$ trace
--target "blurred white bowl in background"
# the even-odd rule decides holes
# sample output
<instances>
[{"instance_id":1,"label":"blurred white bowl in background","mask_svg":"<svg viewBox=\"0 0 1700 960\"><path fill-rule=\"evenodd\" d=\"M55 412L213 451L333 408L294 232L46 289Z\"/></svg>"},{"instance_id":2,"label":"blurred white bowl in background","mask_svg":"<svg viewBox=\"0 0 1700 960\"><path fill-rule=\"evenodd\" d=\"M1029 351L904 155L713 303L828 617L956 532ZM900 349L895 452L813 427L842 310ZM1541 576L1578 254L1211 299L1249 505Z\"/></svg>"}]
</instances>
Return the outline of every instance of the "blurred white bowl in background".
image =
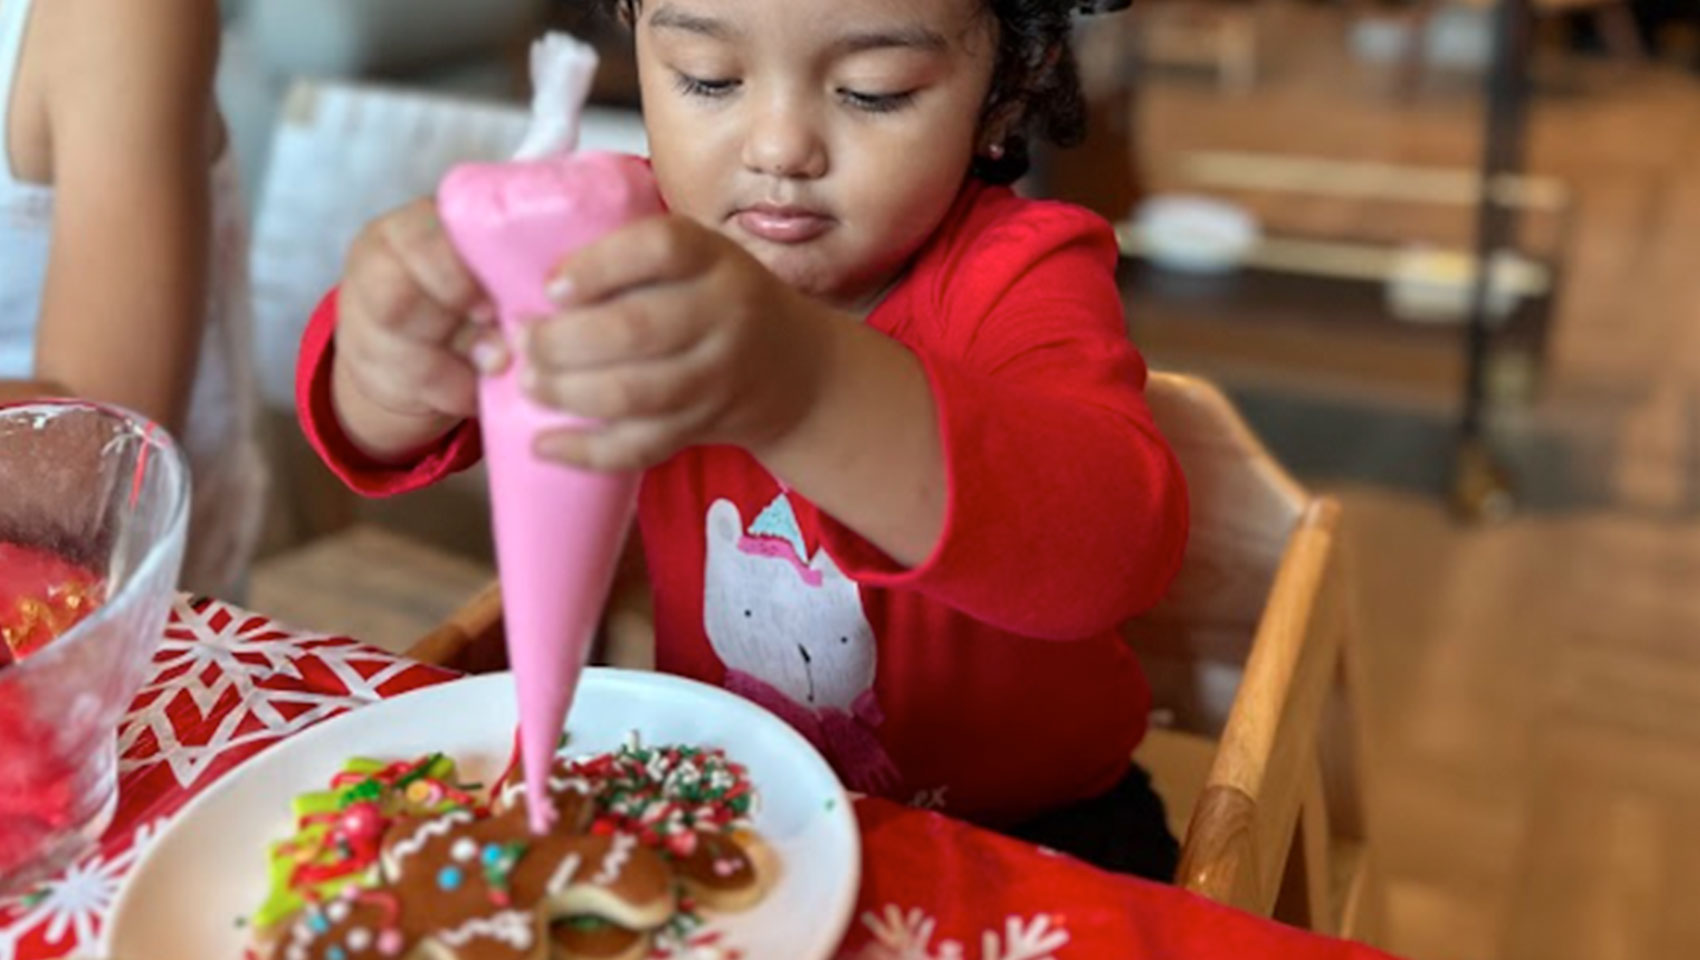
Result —
<instances>
[{"instance_id":1,"label":"blurred white bowl in background","mask_svg":"<svg viewBox=\"0 0 1700 960\"><path fill-rule=\"evenodd\" d=\"M1237 268L1259 241L1260 231L1257 222L1247 210L1232 203L1205 196L1185 194L1164 194L1152 197L1141 203L1134 212L1134 228L1143 254L1152 262L1164 268L1193 273L1219 273Z\"/></svg>"}]
</instances>

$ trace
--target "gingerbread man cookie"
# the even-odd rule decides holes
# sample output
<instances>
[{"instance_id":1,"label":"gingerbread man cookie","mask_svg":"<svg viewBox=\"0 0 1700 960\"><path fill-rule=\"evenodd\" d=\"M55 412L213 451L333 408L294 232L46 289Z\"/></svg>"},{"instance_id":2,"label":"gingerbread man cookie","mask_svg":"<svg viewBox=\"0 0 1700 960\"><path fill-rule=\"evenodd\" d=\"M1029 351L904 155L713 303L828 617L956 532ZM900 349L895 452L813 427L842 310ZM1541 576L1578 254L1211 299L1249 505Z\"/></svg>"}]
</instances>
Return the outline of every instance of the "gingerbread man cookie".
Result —
<instances>
[{"instance_id":1,"label":"gingerbread man cookie","mask_svg":"<svg viewBox=\"0 0 1700 960\"><path fill-rule=\"evenodd\" d=\"M327 902L307 907L275 948L274 960L548 960L553 949L537 912L512 909L492 911L438 926L418 905L405 904L398 892L381 887L372 890L349 885Z\"/></svg>"},{"instance_id":2,"label":"gingerbread man cookie","mask_svg":"<svg viewBox=\"0 0 1700 960\"><path fill-rule=\"evenodd\" d=\"M501 814L477 820L452 813L432 820L401 820L384 843L385 878L409 903L430 902L445 916L459 916L463 890L477 890L477 896L490 903L539 908L550 918L578 915L597 916L631 929L648 930L664 924L676 909L675 883L669 864L628 834L571 834L558 829L540 837L530 834L522 804Z\"/></svg>"},{"instance_id":3,"label":"gingerbread man cookie","mask_svg":"<svg viewBox=\"0 0 1700 960\"><path fill-rule=\"evenodd\" d=\"M570 917L552 924L550 936L555 951L553 960L639 960L649 954L654 938L650 931L635 931L596 917Z\"/></svg>"},{"instance_id":4,"label":"gingerbread man cookie","mask_svg":"<svg viewBox=\"0 0 1700 960\"><path fill-rule=\"evenodd\" d=\"M698 831L688 853L673 856L674 867L687 893L701 905L712 910L732 912L746 909L758 902L771 887L776 875L777 862L753 834L743 831L726 833Z\"/></svg>"}]
</instances>

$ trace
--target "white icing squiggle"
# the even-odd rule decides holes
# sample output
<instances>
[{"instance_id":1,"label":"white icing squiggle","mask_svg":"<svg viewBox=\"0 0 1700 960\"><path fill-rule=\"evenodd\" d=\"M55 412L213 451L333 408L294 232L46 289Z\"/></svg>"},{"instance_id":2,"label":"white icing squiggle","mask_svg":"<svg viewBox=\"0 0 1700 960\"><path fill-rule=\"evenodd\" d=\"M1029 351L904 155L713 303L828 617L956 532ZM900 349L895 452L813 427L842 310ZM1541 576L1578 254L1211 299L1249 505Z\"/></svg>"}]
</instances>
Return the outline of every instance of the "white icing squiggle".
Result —
<instances>
[{"instance_id":1,"label":"white icing squiggle","mask_svg":"<svg viewBox=\"0 0 1700 960\"><path fill-rule=\"evenodd\" d=\"M604 858L599 872L592 878L591 883L598 886L608 886L618 879L638 843L637 839L630 834L621 833L614 835L612 846Z\"/></svg>"},{"instance_id":2,"label":"white icing squiggle","mask_svg":"<svg viewBox=\"0 0 1700 960\"><path fill-rule=\"evenodd\" d=\"M426 844L433 838L445 835L457 825L470 822L474 819L469 812L457 810L426 822L411 835L396 843L385 855L385 865L392 878L398 872L403 861L421 852Z\"/></svg>"},{"instance_id":3,"label":"white icing squiggle","mask_svg":"<svg viewBox=\"0 0 1700 960\"><path fill-rule=\"evenodd\" d=\"M517 949L527 949L533 945L534 931L533 919L535 915L512 910L508 910L486 917L476 918L454 929L442 931L435 937L450 947L461 947L475 939L489 939L508 944Z\"/></svg>"},{"instance_id":4,"label":"white icing squiggle","mask_svg":"<svg viewBox=\"0 0 1700 960\"><path fill-rule=\"evenodd\" d=\"M545 888L546 894L552 896L558 895L565 890L576 874L581 863L581 857L576 853L568 855L561 863L548 881Z\"/></svg>"},{"instance_id":5,"label":"white icing squiggle","mask_svg":"<svg viewBox=\"0 0 1700 960\"><path fill-rule=\"evenodd\" d=\"M570 791L589 797L596 793L595 786L588 780L581 777L550 777L549 786L552 792L558 794ZM504 784L497 798L497 805L510 808L524 793L524 783L516 778Z\"/></svg>"}]
</instances>

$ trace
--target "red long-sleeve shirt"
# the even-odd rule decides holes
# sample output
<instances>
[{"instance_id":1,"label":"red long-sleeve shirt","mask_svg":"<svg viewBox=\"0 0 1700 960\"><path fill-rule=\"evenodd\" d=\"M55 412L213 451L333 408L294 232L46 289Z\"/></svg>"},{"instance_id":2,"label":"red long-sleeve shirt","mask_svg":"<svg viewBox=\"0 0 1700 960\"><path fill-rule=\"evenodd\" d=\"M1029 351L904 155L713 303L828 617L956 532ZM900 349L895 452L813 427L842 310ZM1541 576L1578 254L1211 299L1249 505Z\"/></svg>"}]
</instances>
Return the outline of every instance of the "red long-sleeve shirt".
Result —
<instances>
[{"instance_id":1,"label":"red long-sleeve shirt","mask_svg":"<svg viewBox=\"0 0 1700 960\"><path fill-rule=\"evenodd\" d=\"M1144 729L1150 696L1141 669L1115 628L1159 599L1179 565L1188 529L1184 480L1143 399L1145 366L1127 337L1114 272L1114 237L1102 219L1070 205L1026 200L1003 188L971 182L903 280L865 321L921 358L936 401L949 485L944 533L930 558L909 570L781 484L747 453L731 447L690 448L647 473L639 497L639 525L653 583L658 669L729 687L778 713L818 745L849 786L996 825L1105 791L1123 774ZM329 394L336 303L333 295L308 325L299 369L298 400L306 435L331 467L357 491L378 496L414 489L473 463L481 453L475 424L462 425L416 464L397 470L365 462L340 431Z\"/></svg>"}]
</instances>

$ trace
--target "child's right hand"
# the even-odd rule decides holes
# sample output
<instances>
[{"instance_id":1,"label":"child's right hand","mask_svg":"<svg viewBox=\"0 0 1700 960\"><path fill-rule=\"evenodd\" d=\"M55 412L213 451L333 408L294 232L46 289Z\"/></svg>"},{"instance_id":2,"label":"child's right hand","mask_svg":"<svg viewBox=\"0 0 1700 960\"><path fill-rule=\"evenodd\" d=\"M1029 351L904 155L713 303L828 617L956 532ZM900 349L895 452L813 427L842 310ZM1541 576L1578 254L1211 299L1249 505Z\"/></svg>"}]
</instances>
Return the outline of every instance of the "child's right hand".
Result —
<instances>
[{"instance_id":1,"label":"child's right hand","mask_svg":"<svg viewBox=\"0 0 1700 960\"><path fill-rule=\"evenodd\" d=\"M333 382L333 400L345 434L365 454L383 463L406 459L476 412L478 374L499 372L508 362L505 349L493 326L495 309L442 230L433 199L421 198L370 223L354 241L347 259L339 295Z\"/></svg>"}]
</instances>

